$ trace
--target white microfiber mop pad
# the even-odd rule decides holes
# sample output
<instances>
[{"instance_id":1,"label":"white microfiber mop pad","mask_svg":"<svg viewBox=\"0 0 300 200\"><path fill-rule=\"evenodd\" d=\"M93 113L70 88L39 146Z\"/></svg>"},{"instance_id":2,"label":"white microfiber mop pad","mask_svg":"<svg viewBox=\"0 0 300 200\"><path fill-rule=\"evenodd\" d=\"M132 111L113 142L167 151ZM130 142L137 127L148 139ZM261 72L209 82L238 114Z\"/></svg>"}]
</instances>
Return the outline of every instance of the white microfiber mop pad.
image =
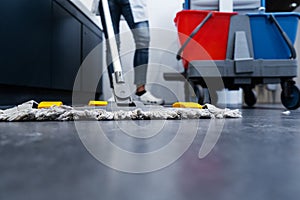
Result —
<instances>
[{"instance_id":1,"label":"white microfiber mop pad","mask_svg":"<svg viewBox=\"0 0 300 200\"><path fill-rule=\"evenodd\" d=\"M207 109L176 108L170 108L160 107L156 108L146 111L138 108L134 110L130 111L118 110L120 111L107 111L103 109L89 108L84 109L80 108L80 109L69 106L64 105L60 106L55 106L48 108L39 109L33 108L33 104L38 104L34 101L29 101L22 104L12 108L4 110L0 110L0 121L59 121L82 120L139 120L162 119L189 119L212 118L241 118L242 116L241 112L237 109L232 110L227 108L221 109L209 104L206 104Z\"/></svg>"}]
</instances>

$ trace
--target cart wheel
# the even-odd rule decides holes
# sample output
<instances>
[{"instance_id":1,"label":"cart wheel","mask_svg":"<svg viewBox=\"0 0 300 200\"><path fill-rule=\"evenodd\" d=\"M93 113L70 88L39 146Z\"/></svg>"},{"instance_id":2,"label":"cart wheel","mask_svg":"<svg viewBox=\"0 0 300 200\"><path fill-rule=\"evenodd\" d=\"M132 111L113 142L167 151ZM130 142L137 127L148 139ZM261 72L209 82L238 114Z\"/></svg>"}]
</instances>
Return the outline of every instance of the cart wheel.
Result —
<instances>
[{"instance_id":1,"label":"cart wheel","mask_svg":"<svg viewBox=\"0 0 300 200\"><path fill-rule=\"evenodd\" d=\"M244 90L244 102L245 102L247 106L252 107L256 104L257 100L257 97L256 92L251 89L246 89L248 90Z\"/></svg>"},{"instance_id":2,"label":"cart wheel","mask_svg":"<svg viewBox=\"0 0 300 200\"><path fill-rule=\"evenodd\" d=\"M287 95L286 96L287 92L283 91L281 93L281 101L282 103L287 109L292 110L299 108L300 104L300 92L298 88L294 85L293 85L288 88L290 93L291 94Z\"/></svg>"}]
</instances>

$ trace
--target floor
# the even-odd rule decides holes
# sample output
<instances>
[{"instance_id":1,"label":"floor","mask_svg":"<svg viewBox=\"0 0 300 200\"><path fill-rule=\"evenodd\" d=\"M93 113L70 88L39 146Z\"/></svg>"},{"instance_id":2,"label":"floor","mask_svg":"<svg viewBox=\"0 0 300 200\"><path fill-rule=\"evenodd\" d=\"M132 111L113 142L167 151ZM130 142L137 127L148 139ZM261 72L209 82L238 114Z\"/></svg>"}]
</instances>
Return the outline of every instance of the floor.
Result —
<instances>
[{"instance_id":1,"label":"floor","mask_svg":"<svg viewBox=\"0 0 300 200\"><path fill-rule=\"evenodd\" d=\"M0 199L11 200L100 200L136 200L197 200L201 199L210 200L278 200L299 200L300 193L300 110L293 111L288 115L283 114L284 108L280 105L257 105L255 109L242 108L243 118L237 119L216 120L204 119L196 120L108 121L96 122L90 121L78 122L26 122L0 123ZM117 151L111 152L107 144L95 142L99 132L106 134L103 140L108 139L131 155L143 154L149 156L140 160L125 156ZM171 146L172 141L174 145L173 150L161 152L158 158L150 158L149 153ZM100 163L94 150L105 154ZM199 147L206 149L206 154L199 158ZM165 160L172 157L177 158L171 161ZM174 137L183 133L184 137ZM87 142L91 142L92 146L88 147ZM187 151L183 146L188 143ZM213 136L205 140L207 135ZM139 139L139 133L144 137ZM218 126L218 130L213 129ZM177 152L176 148L181 150Z\"/></svg>"}]
</instances>

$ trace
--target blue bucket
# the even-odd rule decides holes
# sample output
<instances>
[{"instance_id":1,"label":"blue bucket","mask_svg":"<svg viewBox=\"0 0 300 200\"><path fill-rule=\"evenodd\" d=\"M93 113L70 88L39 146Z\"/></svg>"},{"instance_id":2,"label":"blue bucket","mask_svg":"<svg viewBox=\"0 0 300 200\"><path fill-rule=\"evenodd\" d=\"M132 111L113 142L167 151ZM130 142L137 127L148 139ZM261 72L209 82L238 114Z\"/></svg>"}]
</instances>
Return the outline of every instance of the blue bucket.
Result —
<instances>
[{"instance_id":1,"label":"blue bucket","mask_svg":"<svg viewBox=\"0 0 300 200\"><path fill-rule=\"evenodd\" d=\"M289 59L291 56L291 51L289 47L282 34L276 26L275 23L270 20L270 16L273 15L280 26L289 38L289 39L293 45L295 41L297 33L298 21L299 17L300 17L299 13L291 12L281 12L277 13L258 13L248 14L250 21L252 37L254 52L254 59Z\"/></svg>"}]
</instances>

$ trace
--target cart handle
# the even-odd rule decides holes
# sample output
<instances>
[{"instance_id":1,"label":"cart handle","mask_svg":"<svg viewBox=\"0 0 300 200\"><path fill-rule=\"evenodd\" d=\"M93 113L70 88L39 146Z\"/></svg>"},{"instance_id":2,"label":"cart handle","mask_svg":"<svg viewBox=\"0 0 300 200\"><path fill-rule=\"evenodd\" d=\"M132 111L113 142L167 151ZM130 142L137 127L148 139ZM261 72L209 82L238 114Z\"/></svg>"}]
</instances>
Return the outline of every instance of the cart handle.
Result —
<instances>
[{"instance_id":1,"label":"cart handle","mask_svg":"<svg viewBox=\"0 0 300 200\"><path fill-rule=\"evenodd\" d=\"M270 18L271 22L274 22L277 28L281 34L283 38L287 44L291 52L291 57L289 58L294 59L295 59L297 55L296 56L296 51L293 44L286 33L285 32L280 25L273 14L270 14Z\"/></svg>"},{"instance_id":2,"label":"cart handle","mask_svg":"<svg viewBox=\"0 0 300 200\"><path fill-rule=\"evenodd\" d=\"M183 57L181 55L183 51L191 40L199 31L206 22L211 18L213 13L211 12L209 12L206 17L205 17L203 21L201 21L199 25L195 28L189 36L188 38L181 47L178 51L176 56L177 60L179 60Z\"/></svg>"}]
</instances>

